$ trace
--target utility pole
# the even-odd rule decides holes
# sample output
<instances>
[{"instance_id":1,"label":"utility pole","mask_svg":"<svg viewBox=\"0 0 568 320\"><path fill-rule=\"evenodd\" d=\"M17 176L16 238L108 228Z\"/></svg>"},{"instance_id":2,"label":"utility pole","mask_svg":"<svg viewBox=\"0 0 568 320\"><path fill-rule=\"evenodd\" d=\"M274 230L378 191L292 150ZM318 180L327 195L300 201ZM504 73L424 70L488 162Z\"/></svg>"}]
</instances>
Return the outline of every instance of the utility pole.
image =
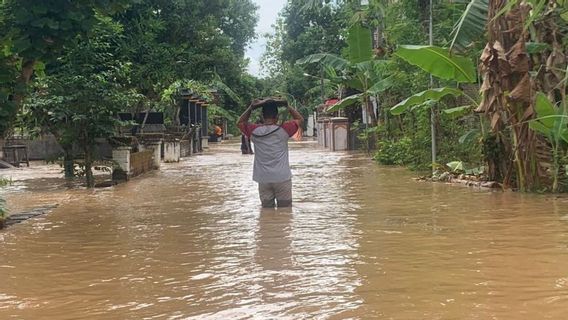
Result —
<instances>
[{"instance_id":1,"label":"utility pole","mask_svg":"<svg viewBox=\"0 0 568 320\"><path fill-rule=\"evenodd\" d=\"M321 64L320 77L321 94L322 104L325 104L325 95L324 78L324 68L323 64Z\"/></svg>"},{"instance_id":2,"label":"utility pole","mask_svg":"<svg viewBox=\"0 0 568 320\"><path fill-rule=\"evenodd\" d=\"M431 108L431 142L432 164L432 171L434 171L434 165L437 161L437 154L436 131L436 108L434 104ZM433 44L433 0L430 0L429 5L429 45L432 46ZM434 88L434 80L432 75L430 75L430 88Z\"/></svg>"}]
</instances>

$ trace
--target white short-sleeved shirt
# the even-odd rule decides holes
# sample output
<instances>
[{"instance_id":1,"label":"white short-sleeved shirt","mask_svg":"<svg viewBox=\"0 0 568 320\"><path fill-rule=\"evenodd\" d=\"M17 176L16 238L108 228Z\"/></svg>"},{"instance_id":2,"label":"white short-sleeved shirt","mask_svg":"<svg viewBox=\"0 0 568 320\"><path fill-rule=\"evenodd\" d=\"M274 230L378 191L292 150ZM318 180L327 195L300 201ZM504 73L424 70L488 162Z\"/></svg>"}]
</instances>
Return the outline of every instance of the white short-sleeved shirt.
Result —
<instances>
[{"instance_id":1,"label":"white short-sleeved shirt","mask_svg":"<svg viewBox=\"0 0 568 320\"><path fill-rule=\"evenodd\" d=\"M241 132L251 139L255 146L255 154L253 172L253 180L259 183L277 183L290 180L292 177L289 161L288 142L289 138L297 132L298 126L295 121L288 121L281 126L275 125L260 125L247 123L240 126Z\"/></svg>"}]
</instances>

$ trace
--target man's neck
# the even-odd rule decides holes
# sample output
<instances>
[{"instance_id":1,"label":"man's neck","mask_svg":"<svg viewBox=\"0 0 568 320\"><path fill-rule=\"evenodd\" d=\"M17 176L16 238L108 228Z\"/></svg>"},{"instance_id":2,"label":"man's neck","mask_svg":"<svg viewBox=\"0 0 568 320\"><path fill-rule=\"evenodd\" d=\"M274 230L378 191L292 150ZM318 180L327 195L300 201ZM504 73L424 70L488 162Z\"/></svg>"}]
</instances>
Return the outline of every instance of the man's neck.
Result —
<instances>
[{"instance_id":1,"label":"man's neck","mask_svg":"<svg viewBox=\"0 0 568 320\"><path fill-rule=\"evenodd\" d=\"M275 125L277 124L277 120L272 119L268 119L264 121L264 125Z\"/></svg>"}]
</instances>

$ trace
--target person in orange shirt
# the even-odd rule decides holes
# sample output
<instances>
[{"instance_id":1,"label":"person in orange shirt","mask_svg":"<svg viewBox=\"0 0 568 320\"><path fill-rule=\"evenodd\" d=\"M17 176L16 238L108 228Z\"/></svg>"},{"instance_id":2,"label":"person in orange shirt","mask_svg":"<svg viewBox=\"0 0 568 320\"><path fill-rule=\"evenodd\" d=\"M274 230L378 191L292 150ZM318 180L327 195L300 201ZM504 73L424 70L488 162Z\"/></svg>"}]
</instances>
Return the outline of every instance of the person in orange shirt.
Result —
<instances>
[{"instance_id":1,"label":"person in orange shirt","mask_svg":"<svg viewBox=\"0 0 568 320\"><path fill-rule=\"evenodd\" d=\"M214 132L217 137L221 137L223 133L223 131L221 127L217 125L214 125Z\"/></svg>"}]
</instances>

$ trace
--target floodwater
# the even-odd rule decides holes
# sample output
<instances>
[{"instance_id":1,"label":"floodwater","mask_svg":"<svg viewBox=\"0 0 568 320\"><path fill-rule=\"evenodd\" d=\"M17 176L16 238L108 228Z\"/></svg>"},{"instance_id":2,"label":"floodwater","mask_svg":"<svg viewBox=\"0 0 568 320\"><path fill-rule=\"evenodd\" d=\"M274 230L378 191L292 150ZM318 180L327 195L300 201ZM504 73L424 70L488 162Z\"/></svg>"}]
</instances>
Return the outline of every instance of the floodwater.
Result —
<instances>
[{"instance_id":1,"label":"floodwater","mask_svg":"<svg viewBox=\"0 0 568 320\"><path fill-rule=\"evenodd\" d=\"M26 207L20 203L58 201L61 205L50 214L0 232L0 319L420 319L566 319L568 304L568 199L485 191L456 186L415 182L410 173L402 169L377 167L364 155L318 151L312 142L292 144L291 156L294 178L295 206L290 210L264 210L259 208L255 183L251 182L251 158L239 154L238 145L214 146L208 154L188 159L179 164L164 165L163 170L110 189L92 191L78 190L71 191L35 188L33 197L23 189L9 196L11 206Z\"/></svg>"}]
</instances>

